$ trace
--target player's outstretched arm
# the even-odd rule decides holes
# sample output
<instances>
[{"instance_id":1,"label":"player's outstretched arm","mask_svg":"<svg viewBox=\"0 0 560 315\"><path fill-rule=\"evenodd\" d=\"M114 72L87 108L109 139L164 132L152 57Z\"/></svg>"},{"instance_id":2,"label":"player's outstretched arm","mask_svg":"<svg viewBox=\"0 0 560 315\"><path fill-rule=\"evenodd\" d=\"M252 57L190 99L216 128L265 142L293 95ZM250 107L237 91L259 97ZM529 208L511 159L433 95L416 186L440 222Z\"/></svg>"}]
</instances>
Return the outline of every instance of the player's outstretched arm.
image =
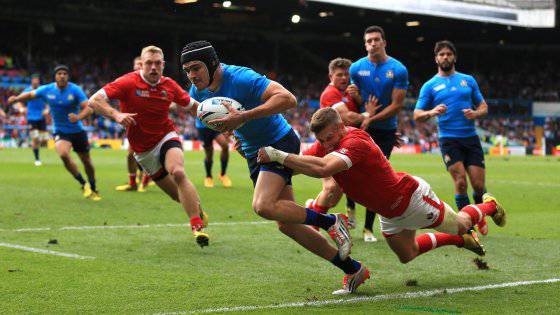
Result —
<instances>
[{"instance_id":1,"label":"player's outstretched arm","mask_svg":"<svg viewBox=\"0 0 560 315\"><path fill-rule=\"evenodd\" d=\"M101 90L91 96L88 102L88 106L92 108L94 111L103 116L114 120L125 127L137 124L133 117L137 114L126 113L122 113L117 110L110 105L106 96L103 90Z\"/></svg>"},{"instance_id":2,"label":"player's outstretched arm","mask_svg":"<svg viewBox=\"0 0 560 315\"><path fill-rule=\"evenodd\" d=\"M32 90L32 91L21 93L20 95L16 96L10 96L8 99L8 104L12 104L18 102L25 102L36 98L36 95L35 90Z\"/></svg>"},{"instance_id":3,"label":"player's outstretched arm","mask_svg":"<svg viewBox=\"0 0 560 315\"><path fill-rule=\"evenodd\" d=\"M348 169L347 163L342 159L334 155L327 155L323 158L312 156L290 154L269 146L259 150L257 162L262 163L276 162L286 166L298 173L317 178L326 178Z\"/></svg>"}]
</instances>

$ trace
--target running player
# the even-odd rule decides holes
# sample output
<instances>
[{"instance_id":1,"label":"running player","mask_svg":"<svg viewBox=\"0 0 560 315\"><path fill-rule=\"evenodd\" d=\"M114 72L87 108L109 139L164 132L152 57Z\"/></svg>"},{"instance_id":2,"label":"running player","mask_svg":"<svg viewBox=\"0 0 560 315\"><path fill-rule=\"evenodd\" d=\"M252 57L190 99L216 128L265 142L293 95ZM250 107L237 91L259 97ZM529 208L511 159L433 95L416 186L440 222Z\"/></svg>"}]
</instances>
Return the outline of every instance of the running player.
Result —
<instances>
[{"instance_id":1,"label":"running player","mask_svg":"<svg viewBox=\"0 0 560 315\"><path fill-rule=\"evenodd\" d=\"M300 149L300 142L294 131L280 113L296 106L296 98L280 84L265 77L248 68L220 63L213 46L208 41L198 41L187 44L182 50L181 61L183 68L192 84L191 95L199 101L218 96L228 97L236 100L244 107L243 111L234 110L228 103L229 114L223 118L209 122L222 126L221 131L234 131L241 144L241 149L247 160L251 179L255 187L252 204L254 211L263 218L276 221L281 232L290 237L311 252L331 262L346 273L345 280L351 288L355 288L369 278L369 272L365 266L349 257L350 240L347 228L347 218L340 214L320 214L309 209L297 208L292 211L282 211L283 205L295 205L291 179L293 171L277 163L258 164L257 159L258 149L263 146L270 146L293 153L298 154ZM308 225L313 225L327 230L339 249L332 246L327 239Z\"/></svg>"},{"instance_id":2,"label":"running player","mask_svg":"<svg viewBox=\"0 0 560 315\"><path fill-rule=\"evenodd\" d=\"M350 76L349 69L352 63L349 59L337 58L330 61L328 68L329 70L329 78L330 82L321 95L320 100L320 108L331 107L338 111L345 125L350 126L359 127L365 118L370 116L367 112L360 114L360 111L354 100L346 91L350 82ZM342 192L336 183L333 178L324 178L322 190L315 199L308 199L306 202L306 207L321 213L325 213L337 204L342 196ZM355 203L347 197L347 208L349 227L354 228L356 224L355 219Z\"/></svg>"},{"instance_id":3,"label":"running player","mask_svg":"<svg viewBox=\"0 0 560 315\"><path fill-rule=\"evenodd\" d=\"M325 108L318 111L313 115L310 128L318 140L312 147L315 156L299 156L268 146L259 150L259 162L264 163L277 162L298 172L313 177L322 178L333 176L344 192L354 200L370 209L375 209L380 215L381 230L389 246L404 264L426 252L441 246L452 245L470 250L479 255L484 255L485 252L474 231L467 233L471 227L481 221L484 216L491 216L498 226L504 226L506 222L505 211L492 195L487 194L483 195L483 203L464 207L457 213L448 205L440 200L423 179L403 173L396 173L380 149L366 132L356 128L344 126L339 114L333 108ZM278 211L289 212L304 208L293 203L280 204ZM427 233L416 236L416 229L433 228L442 233Z\"/></svg>"},{"instance_id":4,"label":"running player","mask_svg":"<svg viewBox=\"0 0 560 315\"><path fill-rule=\"evenodd\" d=\"M197 118L195 123L198 132L199 138L203 143L205 154L204 164L206 173L206 176L204 182L205 187L209 188L214 187L214 182L212 174L213 156L213 142L215 141L220 145L221 149L220 159L221 165L221 171L218 177L224 187L231 187L232 185L231 179L226 174L229 157L229 137L228 137L222 133L215 131L207 127Z\"/></svg>"},{"instance_id":5,"label":"running player","mask_svg":"<svg viewBox=\"0 0 560 315\"><path fill-rule=\"evenodd\" d=\"M55 149L62 160L66 168L80 184L83 192L84 197L97 201L102 200L96 187L95 170L89 152L90 147L87 134L82 127L81 121L92 114L93 110L87 106L87 97L81 88L77 85L69 81L69 68L64 65L57 65L54 70L55 82L21 94L18 96L13 96L8 99L8 103L20 102L24 102L35 99L41 99L49 105L53 117L55 138ZM82 162L88 178L88 182L85 181L76 164L69 153L72 148L77 154Z\"/></svg>"},{"instance_id":6,"label":"running player","mask_svg":"<svg viewBox=\"0 0 560 315\"><path fill-rule=\"evenodd\" d=\"M441 41L436 43L434 50L438 73L422 86L414 113L414 119L418 121L424 121L438 115L438 126L439 140L444 163L454 182L455 190L455 201L458 209L461 209L470 203L467 191L467 174L473 188L473 198L475 203L481 203L486 190L485 183L485 169L484 156L479 138L476 132L474 120L485 117L488 111L488 107L480 91L476 80L471 76L456 71L455 66L457 55L455 46L449 41ZM488 232L488 227L484 219L478 225L479 231L485 236Z\"/></svg>"},{"instance_id":7,"label":"running player","mask_svg":"<svg viewBox=\"0 0 560 315\"><path fill-rule=\"evenodd\" d=\"M364 120L361 127L368 132L385 156L389 159L393 148L397 141L396 131L397 125L397 114L402 109L408 86L408 73L406 67L396 59L387 55L386 50L387 43L384 31L380 26L369 26L364 33L364 43L368 55L353 63L350 69L351 78L353 84L349 86L349 95L355 95L362 100L360 104L371 98L375 98L381 107L378 112ZM376 241L372 233L375 216L375 209L367 209L364 231L364 241Z\"/></svg>"},{"instance_id":8,"label":"running player","mask_svg":"<svg viewBox=\"0 0 560 315\"><path fill-rule=\"evenodd\" d=\"M149 182L150 182L150 177L142 170L138 168L138 164L134 157L134 153L129 145L127 157L127 167L129 176L129 180L128 184L120 185L115 188L118 191L132 191L145 192ZM133 70L138 71L142 69L142 65L141 56L136 56L133 61ZM140 182L140 186L137 185L137 174L141 175L139 181Z\"/></svg>"},{"instance_id":9,"label":"running player","mask_svg":"<svg viewBox=\"0 0 560 315\"><path fill-rule=\"evenodd\" d=\"M27 102L27 120L29 127L29 134L31 138L31 144L35 160L35 166L41 166L42 164L39 154L39 150L42 144L48 140L47 124L46 120L49 110L46 102L40 98L35 98ZM31 86L23 90L23 93L38 89L40 84L40 79L39 75L35 74L31 78Z\"/></svg>"},{"instance_id":10,"label":"running player","mask_svg":"<svg viewBox=\"0 0 560 315\"><path fill-rule=\"evenodd\" d=\"M204 230L207 224L206 214L201 210L199 197L195 188L186 175L184 169L184 156L180 139L169 116L170 103L174 102L184 109L196 112L197 103L173 80L162 75L165 64L163 51L155 46L147 46L141 50L142 67L140 71L131 72L106 85L90 98L90 105L99 113L118 122L126 128L127 135L136 160L152 178L160 188L174 200L180 203L190 219L191 228L197 244L203 247L209 244L209 236ZM109 100L120 100L120 111L116 110L109 104Z\"/></svg>"}]
</instances>

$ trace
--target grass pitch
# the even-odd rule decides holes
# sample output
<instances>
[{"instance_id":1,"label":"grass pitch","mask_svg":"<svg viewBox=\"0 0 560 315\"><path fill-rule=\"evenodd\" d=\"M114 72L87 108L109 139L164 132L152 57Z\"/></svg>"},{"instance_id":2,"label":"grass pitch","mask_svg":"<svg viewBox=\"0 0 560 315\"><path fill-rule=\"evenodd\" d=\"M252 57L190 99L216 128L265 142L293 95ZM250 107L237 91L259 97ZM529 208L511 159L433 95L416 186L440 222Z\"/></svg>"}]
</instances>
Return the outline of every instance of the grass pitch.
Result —
<instances>
[{"instance_id":1,"label":"grass pitch","mask_svg":"<svg viewBox=\"0 0 560 315\"><path fill-rule=\"evenodd\" d=\"M560 161L556 158L521 157L508 159L487 157L487 185L508 210L508 225L500 230L490 221L490 235L482 239L488 251L485 259L490 269L480 271L473 262L474 254L452 247L437 249L405 265L400 264L383 240L367 245L361 239L361 230L354 230L353 257L365 262L372 272L372 278L353 296L337 301L330 293L341 286L342 274L337 268L311 254L277 231L275 225L259 218L251 209L252 188L244 160L234 153L228 170L235 187L223 189L218 181L213 189L203 188L202 153L186 152L185 169L197 188L210 219L211 246L203 249L196 246L188 227L179 225L188 222L182 209L154 186L147 193L116 192L113 187L126 182L125 152L92 150L102 201L98 202L82 199L77 182L65 171L54 151L41 150L44 166L34 167L30 149L0 149L0 243L91 257L95 259L79 259L0 247L0 313L120 313L224 312L285 313L420 313L560 313L560 282L540 283L455 292L449 288L469 288L503 283L560 278ZM394 155L391 160L394 168L425 178L440 198L453 205L453 186L438 155ZM294 181L295 195L300 204L320 191L320 181L298 175ZM364 209L359 207L359 222L363 223ZM422 292L405 297L397 293ZM375 235L381 239L377 221ZM215 161L214 172L219 170L219 162ZM309 301L308 305L291 304ZM343 210L342 202L336 209Z\"/></svg>"}]
</instances>

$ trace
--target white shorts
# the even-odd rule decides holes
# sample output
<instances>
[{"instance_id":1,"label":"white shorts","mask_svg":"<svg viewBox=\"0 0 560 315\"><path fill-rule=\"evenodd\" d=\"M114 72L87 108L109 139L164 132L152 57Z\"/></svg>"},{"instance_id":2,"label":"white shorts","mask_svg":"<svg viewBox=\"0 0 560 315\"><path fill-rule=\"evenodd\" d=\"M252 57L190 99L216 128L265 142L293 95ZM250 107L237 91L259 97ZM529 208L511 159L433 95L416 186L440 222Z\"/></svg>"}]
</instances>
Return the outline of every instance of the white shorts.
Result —
<instances>
[{"instance_id":1,"label":"white shorts","mask_svg":"<svg viewBox=\"0 0 560 315\"><path fill-rule=\"evenodd\" d=\"M133 153L136 160L149 175L157 180L165 171L164 167L160 161L161 149L164 143L170 140L175 140L180 141L180 137L174 130L166 135L163 139L158 142L158 144L148 151L140 153Z\"/></svg>"},{"instance_id":2,"label":"white shorts","mask_svg":"<svg viewBox=\"0 0 560 315\"><path fill-rule=\"evenodd\" d=\"M420 184L412 195L410 202L406 210L401 216L390 218L380 217L381 232L386 237L402 232L404 230L416 230L424 228L432 228L440 225L443 220L445 213L445 203L438 198L426 181L421 178L414 176L414 179Z\"/></svg>"}]
</instances>

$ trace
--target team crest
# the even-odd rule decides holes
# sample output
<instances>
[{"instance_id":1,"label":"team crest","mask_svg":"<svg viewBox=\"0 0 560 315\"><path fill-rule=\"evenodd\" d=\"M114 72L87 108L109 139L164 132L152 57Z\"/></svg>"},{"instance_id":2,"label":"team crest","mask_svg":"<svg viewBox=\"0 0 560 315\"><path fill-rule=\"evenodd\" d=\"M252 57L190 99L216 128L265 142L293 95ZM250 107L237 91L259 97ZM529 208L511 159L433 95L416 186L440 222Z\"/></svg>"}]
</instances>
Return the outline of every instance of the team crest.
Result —
<instances>
[{"instance_id":1,"label":"team crest","mask_svg":"<svg viewBox=\"0 0 560 315\"><path fill-rule=\"evenodd\" d=\"M386 73L386 78L392 79L394 78L394 74L392 70L388 70Z\"/></svg>"},{"instance_id":2,"label":"team crest","mask_svg":"<svg viewBox=\"0 0 560 315\"><path fill-rule=\"evenodd\" d=\"M467 85L467 84L466 80L461 80L460 84L462 87L466 87Z\"/></svg>"},{"instance_id":3,"label":"team crest","mask_svg":"<svg viewBox=\"0 0 560 315\"><path fill-rule=\"evenodd\" d=\"M445 154L444 159L445 163L449 163L451 160L450 156L447 154Z\"/></svg>"},{"instance_id":4,"label":"team crest","mask_svg":"<svg viewBox=\"0 0 560 315\"><path fill-rule=\"evenodd\" d=\"M167 92L164 90L162 90L162 96L165 98L167 98Z\"/></svg>"},{"instance_id":5,"label":"team crest","mask_svg":"<svg viewBox=\"0 0 560 315\"><path fill-rule=\"evenodd\" d=\"M69 101L73 101L74 99L74 97L71 93L69 96L68 94L67 100Z\"/></svg>"},{"instance_id":6,"label":"team crest","mask_svg":"<svg viewBox=\"0 0 560 315\"><path fill-rule=\"evenodd\" d=\"M344 154L345 154L349 151L345 148L341 148L339 151L339 153Z\"/></svg>"}]
</instances>

